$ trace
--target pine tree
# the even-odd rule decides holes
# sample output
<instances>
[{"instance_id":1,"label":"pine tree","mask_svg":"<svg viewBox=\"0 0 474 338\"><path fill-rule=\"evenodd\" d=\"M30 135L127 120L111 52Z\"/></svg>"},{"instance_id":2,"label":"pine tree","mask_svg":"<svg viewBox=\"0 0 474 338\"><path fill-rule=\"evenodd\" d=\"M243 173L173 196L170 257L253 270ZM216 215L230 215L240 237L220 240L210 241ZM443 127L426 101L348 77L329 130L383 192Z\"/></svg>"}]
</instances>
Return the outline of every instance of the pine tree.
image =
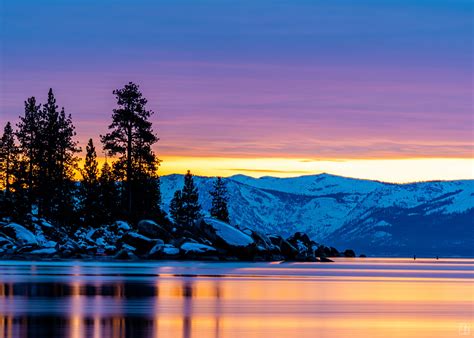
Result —
<instances>
[{"instance_id":1,"label":"pine tree","mask_svg":"<svg viewBox=\"0 0 474 338\"><path fill-rule=\"evenodd\" d=\"M101 211L100 216L100 222L107 223L114 221L119 216L119 203L118 203L120 196L112 170L111 166L106 162L102 166L100 175L98 179L99 185L99 196L98 203L100 207Z\"/></svg>"},{"instance_id":2,"label":"pine tree","mask_svg":"<svg viewBox=\"0 0 474 338\"><path fill-rule=\"evenodd\" d=\"M134 201L135 214L134 218L158 219L162 217L161 204L160 181L158 176L156 173L152 174L139 173L136 177L132 184L132 195L137 197Z\"/></svg>"},{"instance_id":3,"label":"pine tree","mask_svg":"<svg viewBox=\"0 0 474 338\"><path fill-rule=\"evenodd\" d=\"M77 167L77 163L78 159L75 154L81 150L73 139L76 134L72 121L71 115L66 115L63 107L59 112L52 89L48 91L48 99L41 113L41 122L42 128L40 138L40 143L44 149L41 151L43 159L39 168L38 178L39 182L38 190L39 194L39 214L62 224L70 223L74 210L74 194L75 190L74 173Z\"/></svg>"},{"instance_id":4,"label":"pine tree","mask_svg":"<svg viewBox=\"0 0 474 338\"><path fill-rule=\"evenodd\" d=\"M113 91L117 101L118 108L113 110L112 122L109 126L110 133L101 136L101 140L108 155L112 156L119 155L119 159L114 163L114 170L125 185L123 197L124 206L130 219L138 219L150 212L150 208L159 210L160 199L159 184L156 173L159 165L159 161L151 148L159 140L152 129L152 123L148 120L154 112L146 109L147 99L143 97L137 85L131 82L122 88Z\"/></svg>"},{"instance_id":5,"label":"pine tree","mask_svg":"<svg viewBox=\"0 0 474 338\"><path fill-rule=\"evenodd\" d=\"M228 201L227 190L224 182L221 177L217 177L217 178L214 184L213 191L211 191L212 201L212 206L210 212L213 217L227 223L229 223Z\"/></svg>"},{"instance_id":6,"label":"pine tree","mask_svg":"<svg viewBox=\"0 0 474 338\"><path fill-rule=\"evenodd\" d=\"M0 141L0 189L4 190L6 199L10 198L11 192L11 187L14 178L13 173L15 164L18 159L18 150L15 142L13 130L10 122L6 122L8 123L5 125L2 137Z\"/></svg>"},{"instance_id":7,"label":"pine tree","mask_svg":"<svg viewBox=\"0 0 474 338\"><path fill-rule=\"evenodd\" d=\"M181 195L182 193L183 213L184 211L183 219L185 225L190 226L201 216L201 207L199 203L199 199L198 190L194 183L193 176L189 170L188 170L186 175L184 177L184 184Z\"/></svg>"},{"instance_id":8,"label":"pine tree","mask_svg":"<svg viewBox=\"0 0 474 338\"><path fill-rule=\"evenodd\" d=\"M185 224L186 221L184 217L185 211L184 213L182 194L181 190L177 190L174 194L173 198L170 203L170 214L173 220L177 225L181 225Z\"/></svg>"},{"instance_id":9,"label":"pine tree","mask_svg":"<svg viewBox=\"0 0 474 338\"><path fill-rule=\"evenodd\" d=\"M28 184L29 180L28 169L28 162L23 160L20 158L14 162L13 173L14 178L11 187L12 188L11 199L10 198L11 204L9 208L8 207L9 215L7 216L11 216L16 220L22 223L26 223L30 221L31 210L31 206L29 202Z\"/></svg>"},{"instance_id":10,"label":"pine tree","mask_svg":"<svg viewBox=\"0 0 474 338\"><path fill-rule=\"evenodd\" d=\"M4 217L7 216L13 216L12 210L14 206L14 202L12 194L14 190L14 184L15 166L18 161L18 151L16 147L12 128L10 122L7 122L4 128L3 134L0 140L0 216Z\"/></svg>"},{"instance_id":11,"label":"pine tree","mask_svg":"<svg viewBox=\"0 0 474 338\"><path fill-rule=\"evenodd\" d=\"M20 121L17 125L17 129L16 136L19 142L19 147L24 163L26 178L25 184L28 192L28 209L31 211L33 203L35 203L38 190L38 174L43 158L45 147L40 136L42 135L41 104L37 105L35 97L31 97L23 104L25 105L24 116L20 116Z\"/></svg>"},{"instance_id":12,"label":"pine tree","mask_svg":"<svg viewBox=\"0 0 474 338\"><path fill-rule=\"evenodd\" d=\"M100 190L98 177L99 173L96 151L92 139L89 139L86 149L86 154L84 167L81 171L82 177L80 193L81 193L81 208L80 212L85 225L97 226L101 210L98 202Z\"/></svg>"}]
</instances>

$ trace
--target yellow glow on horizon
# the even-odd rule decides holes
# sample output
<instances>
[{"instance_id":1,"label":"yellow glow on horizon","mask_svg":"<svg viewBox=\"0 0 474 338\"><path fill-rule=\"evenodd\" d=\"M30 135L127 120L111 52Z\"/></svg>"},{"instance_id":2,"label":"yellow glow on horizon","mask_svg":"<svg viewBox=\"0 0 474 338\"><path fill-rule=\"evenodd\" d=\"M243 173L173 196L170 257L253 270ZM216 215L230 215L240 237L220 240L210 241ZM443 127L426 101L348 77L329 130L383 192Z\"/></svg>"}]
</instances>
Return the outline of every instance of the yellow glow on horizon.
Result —
<instances>
[{"instance_id":1,"label":"yellow glow on horizon","mask_svg":"<svg viewBox=\"0 0 474 338\"><path fill-rule=\"evenodd\" d=\"M324 159L320 160L287 158L237 158L205 157L163 156L159 171L159 175L167 175L176 173L183 174L189 169L193 174L205 176L229 176L240 174L256 177L266 176L289 177L326 173L342 176L398 183L439 180L474 179L474 158L427 158L405 159ZM99 161L102 166L104 159L100 157Z\"/></svg>"}]
</instances>

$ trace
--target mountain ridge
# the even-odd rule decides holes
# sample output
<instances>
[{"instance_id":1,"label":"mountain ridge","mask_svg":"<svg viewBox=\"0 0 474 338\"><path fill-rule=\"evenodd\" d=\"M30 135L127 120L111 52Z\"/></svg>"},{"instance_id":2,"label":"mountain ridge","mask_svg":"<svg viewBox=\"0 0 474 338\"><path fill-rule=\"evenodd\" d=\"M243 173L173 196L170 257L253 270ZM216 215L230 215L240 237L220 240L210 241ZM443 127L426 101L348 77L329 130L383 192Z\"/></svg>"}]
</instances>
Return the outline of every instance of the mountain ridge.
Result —
<instances>
[{"instance_id":1,"label":"mountain ridge","mask_svg":"<svg viewBox=\"0 0 474 338\"><path fill-rule=\"evenodd\" d=\"M453 255L472 255L473 240L474 198L474 180L431 181L408 183L391 183L351 178L328 174L319 174L285 178L268 176L257 178L244 175L235 175L223 179L227 184L230 199L229 204L231 223L241 226L285 236L298 231L306 232L314 240L340 247L353 248L368 254L387 255L406 255L420 250L426 254ZM182 187L182 175L174 174L161 177L164 210L168 210L170 201L175 190ZM200 202L203 207L204 213L208 213L211 201L209 194L214 181L213 177L195 176L195 182L200 194ZM423 234L423 228L436 234L435 236ZM443 240L443 230L450 235L445 236L449 241ZM452 226L452 222L458 222L460 226ZM412 234L408 231L410 227L415 230ZM454 227L459 233L451 233ZM424 224L422 228L417 224Z\"/></svg>"}]
</instances>

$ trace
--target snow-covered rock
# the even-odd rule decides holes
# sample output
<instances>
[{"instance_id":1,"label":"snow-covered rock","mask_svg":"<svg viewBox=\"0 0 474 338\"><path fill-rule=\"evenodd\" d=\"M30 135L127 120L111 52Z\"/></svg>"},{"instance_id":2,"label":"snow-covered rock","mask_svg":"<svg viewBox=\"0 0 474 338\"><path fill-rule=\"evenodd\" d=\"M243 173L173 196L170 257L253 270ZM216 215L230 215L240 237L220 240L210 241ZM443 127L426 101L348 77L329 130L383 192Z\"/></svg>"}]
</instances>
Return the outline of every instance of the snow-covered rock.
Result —
<instances>
[{"instance_id":1,"label":"snow-covered rock","mask_svg":"<svg viewBox=\"0 0 474 338\"><path fill-rule=\"evenodd\" d=\"M175 258L179 256L180 252L180 250L174 246L170 244L166 244L158 242L150 251L148 255L148 258L154 259L167 258Z\"/></svg>"},{"instance_id":2,"label":"snow-covered rock","mask_svg":"<svg viewBox=\"0 0 474 338\"><path fill-rule=\"evenodd\" d=\"M192 253L193 254L213 254L217 252L217 250L213 247L206 245L197 243L187 242L181 245L180 249L186 254Z\"/></svg>"},{"instance_id":3,"label":"snow-covered rock","mask_svg":"<svg viewBox=\"0 0 474 338\"><path fill-rule=\"evenodd\" d=\"M42 243L41 242L41 247L46 248L55 248L57 246L57 242L48 240L49 241L46 241Z\"/></svg>"},{"instance_id":4,"label":"snow-covered rock","mask_svg":"<svg viewBox=\"0 0 474 338\"><path fill-rule=\"evenodd\" d=\"M115 224L116 228L120 231L127 232L131 230L131 227L127 222L123 221L119 221L121 220L115 222Z\"/></svg>"},{"instance_id":5,"label":"snow-covered rock","mask_svg":"<svg viewBox=\"0 0 474 338\"><path fill-rule=\"evenodd\" d=\"M138 232L150 238L157 239L155 238L167 239L172 238L166 229L155 222L151 220L141 220L138 224Z\"/></svg>"},{"instance_id":6,"label":"snow-covered rock","mask_svg":"<svg viewBox=\"0 0 474 338\"><path fill-rule=\"evenodd\" d=\"M127 251L130 252L135 252L136 250L136 248L132 246L127 244L123 244L122 247L122 249Z\"/></svg>"},{"instance_id":7,"label":"snow-covered rock","mask_svg":"<svg viewBox=\"0 0 474 338\"><path fill-rule=\"evenodd\" d=\"M179 249L175 247L174 246L169 244L165 244L162 250L163 253L167 256L175 256L179 254Z\"/></svg>"},{"instance_id":8,"label":"snow-covered rock","mask_svg":"<svg viewBox=\"0 0 474 338\"><path fill-rule=\"evenodd\" d=\"M254 244L254 240L248 235L236 228L231 225L218 220L213 218L204 218L201 222L201 227L212 237L216 237L215 239L224 243L228 246L233 247L239 247L243 248ZM215 240L211 239L211 242L215 242Z\"/></svg>"},{"instance_id":9,"label":"snow-covered rock","mask_svg":"<svg viewBox=\"0 0 474 338\"><path fill-rule=\"evenodd\" d=\"M134 232L127 232L122 238L123 242L137 249L136 253L142 254L140 253L148 253L153 246L155 245L156 241L138 233Z\"/></svg>"},{"instance_id":10,"label":"snow-covered rock","mask_svg":"<svg viewBox=\"0 0 474 338\"><path fill-rule=\"evenodd\" d=\"M35 235L30 231L23 226L16 223L10 223L0 228L0 232L6 235L11 238L19 245L39 245Z\"/></svg>"},{"instance_id":11,"label":"snow-covered rock","mask_svg":"<svg viewBox=\"0 0 474 338\"><path fill-rule=\"evenodd\" d=\"M44 248L31 251L30 254L37 255L53 255L57 253L57 250L53 247L49 247L51 248Z\"/></svg>"},{"instance_id":12,"label":"snow-covered rock","mask_svg":"<svg viewBox=\"0 0 474 338\"><path fill-rule=\"evenodd\" d=\"M165 242L160 239L158 239L157 241L156 239L156 244L151 248L148 254L151 257L155 257L159 256L163 249L165 245L164 243Z\"/></svg>"},{"instance_id":13,"label":"snow-covered rock","mask_svg":"<svg viewBox=\"0 0 474 338\"><path fill-rule=\"evenodd\" d=\"M13 241L11 238L4 236L0 236L0 247L4 246L5 245L12 245Z\"/></svg>"},{"instance_id":14,"label":"snow-covered rock","mask_svg":"<svg viewBox=\"0 0 474 338\"><path fill-rule=\"evenodd\" d=\"M137 259L137 257L132 250L128 250L128 248L122 248L122 249L118 251L114 258L120 260L133 260Z\"/></svg>"},{"instance_id":15,"label":"snow-covered rock","mask_svg":"<svg viewBox=\"0 0 474 338\"><path fill-rule=\"evenodd\" d=\"M57 250L62 256L67 257L79 252L80 248L79 244L70 238L65 237L62 242L58 243L56 247Z\"/></svg>"}]
</instances>

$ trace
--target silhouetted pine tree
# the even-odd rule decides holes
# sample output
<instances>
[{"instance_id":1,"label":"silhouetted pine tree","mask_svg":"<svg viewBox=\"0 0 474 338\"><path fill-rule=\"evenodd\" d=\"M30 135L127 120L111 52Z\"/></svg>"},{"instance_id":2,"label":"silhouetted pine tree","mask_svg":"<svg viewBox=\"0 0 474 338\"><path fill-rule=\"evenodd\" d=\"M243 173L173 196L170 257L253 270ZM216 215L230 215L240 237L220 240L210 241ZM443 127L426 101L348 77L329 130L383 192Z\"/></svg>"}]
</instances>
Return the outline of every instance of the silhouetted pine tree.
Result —
<instances>
[{"instance_id":1,"label":"silhouetted pine tree","mask_svg":"<svg viewBox=\"0 0 474 338\"><path fill-rule=\"evenodd\" d=\"M212 197L212 206L210 212L213 217L225 222L229 223L228 201L227 190L224 182L221 177L217 177L217 178L214 184L213 189L210 193Z\"/></svg>"},{"instance_id":2,"label":"silhouetted pine tree","mask_svg":"<svg viewBox=\"0 0 474 338\"><path fill-rule=\"evenodd\" d=\"M7 122L4 128L3 134L0 143L0 189L4 191L6 199L10 197L11 191L11 186L14 178L13 174L15 163L18 159L18 149L15 144L14 134L10 122Z\"/></svg>"},{"instance_id":3,"label":"silhouetted pine tree","mask_svg":"<svg viewBox=\"0 0 474 338\"><path fill-rule=\"evenodd\" d=\"M132 196L138 196L134 200L135 219L146 218L157 219L161 219L162 215L161 207L160 179L156 173L149 173L137 172L134 180L132 183Z\"/></svg>"},{"instance_id":4,"label":"silhouetted pine tree","mask_svg":"<svg viewBox=\"0 0 474 338\"><path fill-rule=\"evenodd\" d=\"M14 205L14 202L12 194L14 190L13 184L14 184L15 167L18 162L18 150L16 146L12 127L10 122L7 122L4 128L2 136L0 140L0 192L1 196L0 200L1 216L9 216L8 213L13 214L11 211Z\"/></svg>"},{"instance_id":5,"label":"silhouetted pine tree","mask_svg":"<svg viewBox=\"0 0 474 338\"><path fill-rule=\"evenodd\" d=\"M186 220L185 219L185 211L184 213L182 194L181 190L176 190L178 191L175 191L174 195L170 203L170 214L175 224L180 225L181 225L185 224Z\"/></svg>"},{"instance_id":6,"label":"silhouetted pine tree","mask_svg":"<svg viewBox=\"0 0 474 338\"><path fill-rule=\"evenodd\" d=\"M25 170L23 174L24 176L26 173L26 180L24 183L26 186L28 198L27 202L29 211L31 211L32 206L35 202L37 197L39 169L42 163L45 147L43 143L44 141L41 137L42 131L41 108L41 104L37 105L35 97L31 97L23 104L25 105L24 116L20 116L20 121L17 125L17 129L16 136L19 142L22 160L26 163L22 165Z\"/></svg>"},{"instance_id":7,"label":"silhouetted pine tree","mask_svg":"<svg viewBox=\"0 0 474 338\"><path fill-rule=\"evenodd\" d=\"M189 170L188 170L186 175L184 177L184 185L182 191L182 196L183 210L184 214L183 217L184 221L184 225L191 226L201 215L201 207L199 203L199 199L198 190L194 183L193 176Z\"/></svg>"},{"instance_id":8,"label":"silhouetted pine tree","mask_svg":"<svg viewBox=\"0 0 474 338\"><path fill-rule=\"evenodd\" d=\"M128 216L132 221L159 211L160 198L159 183L157 179L157 170L160 162L150 147L159 140L152 129L152 123L148 120L154 112L146 109L147 100L142 95L137 85L131 82L120 89L114 90L113 93L116 97L118 108L113 110L112 122L109 126L111 132L100 137L105 149L110 156L120 155L119 159L114 164L114 170L120 179L125 183L123 196L124 207L128 212Z\"/></svg>"},{"instance_id":9,"label":"silhouetted pine tree","mask_svg":"<svg viewBox=\"0 0 474 338\"><path fill-rule=\"evenodd\" d=\"M99 176L97 157L96 151L92 139L89 139L86 149L86 154L84 167L81 171L82 177L80 191L80 202L81 200L80 213L81 217L85 225L96 226L98 225L99 215L102 212L99 201L100 197Z\"/></svg>"},{"instance_id":10,"label":"silhouetted pine tree","mask_svg":"<svg viewBox=\"0 0 474 338\"><path fill-rule=\"evenodd\" d=\"M38 180L39 180L39 215L53 220L60 224L71 224L72 218L74 211L74 193L76 186L74 180L74 170L77 169L77 164L78 158L74 155L81 150L73 139L76 134L72 121L71 115L66 115L63 107L59 112L52 89L48 91L48 98L47 103L43 105L41 117L42 130L40 136L42 149L42 161L39 170Z\"/></svg>"},{"instance_id":11,"label":"silhouetted pine tree","mask_svg":"<svg viewBox=\"0 0 474 338\"><path fill-rule=\"evenodd\" d=\"M28 169L28 163L20 158L19 158L14 162L13 173L14 178L11 185L12 191L11 196L11 200L12 204L8 209L9 215L7 216L12 216L14 220L18 221L22 223L26 223L30 221L31 211L31 206L29 202L28 185L29 180Z\"/></svg>"},{"instance_id":12,"label":"silhouetted pine tree","mask_svg":"<svg viewBox=\"0 0 474 338\"><path fill-rule=\"evenodd\" d=\"M111 222L117 219L120 215L119 208L119 204L120 196L112 170L111 166L106 162L102 166L100 175L98 179L99 183L99 194L98 203L101 209L100 216L100 221L106 224Z\"/></svg>"}]
</instances>

